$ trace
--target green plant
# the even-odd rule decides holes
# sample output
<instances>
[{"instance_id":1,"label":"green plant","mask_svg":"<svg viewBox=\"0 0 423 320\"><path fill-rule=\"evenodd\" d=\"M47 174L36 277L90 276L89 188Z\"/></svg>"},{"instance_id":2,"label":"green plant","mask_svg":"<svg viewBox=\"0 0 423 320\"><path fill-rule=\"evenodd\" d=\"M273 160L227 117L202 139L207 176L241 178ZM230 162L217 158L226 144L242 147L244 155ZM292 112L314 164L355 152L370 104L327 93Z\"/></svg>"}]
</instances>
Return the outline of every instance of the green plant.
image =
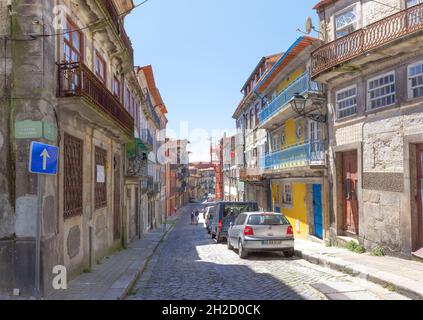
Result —
<instances>
[{"instance_id":1,"label":"green plant","mask_svg":"<svg viewBox=\"0 0 423 320\"><path fill-rule=\"evenodd\" d=\"M361 254L366 252L364 247L363 246L356 243L356 242L352 240L347 243L346 248L351 251L356 253Z\"/></svg>"},{"instance_id":2,"label":"green plant","mask_svg":"<svg viewBox=\"0 0 423 320\"><path fill-rule=\"evenodd\" d=\"M332 245L331 240L330 239L326 239L325 242L325 246L327 247L331 247Z\"/></svg>"},{"instance_id":3,"label":"green plant","mask_svg":"<svg viewBox=\"0 0 423 320\"><path fill-rule=\"evenodd\" d=\"M392 292L395 292L396 291L396 287L395 286L391 284L386 283L383 285L383 289L384 288Z\"/></svg>"},{"instance_id":4,"label":"green plant","mask_svg":"<svg viewBox=\"0 0 423 320\"><path fill-rule=\"evenodd\" d=\"M137 290L136 290L133 288L131 288L128 292L128 296L133 296L137 294Z\"/></svg>"},{"instance_id":5,"label":"green plant","mask_svg":"<svg viewBox=\"0 0 423 320\"><path fill-rule=\"evenodd\" d=\"M355 241L352 240L350 241L346 244L346 248L349 250L354 252L358 245Z\"/></svg>"},{"instance_id":6,"label":"green plant","mask_svg":"<svg viewBox=\"0 0 423 320\"><path fill-rule=\"evenodd\" d=\"M362 254L366 252L365 248L361 245L357 245L357 246L354 251L355 253Z\"/></svg>"},{"instance_id":7,"label":"green plant","mask_svg":"<svg viewBox=\"0 0 423 320\"><path fill-rule=\"evenodd\" d=\"M377 257L385 256L385 252L383 248L379 246L376 246L376 247L372 249L371 254L373 256L379 256Z\"/></svg>"},{"instance_id":8,"label":"green plant","mask_svg":"<svg viewBox=\"0 0 423 320\"><path fill-rule=\"evenodd\" d=\"M91 269L89 268L84 268L82 272L85 273L90 273L91 271Z\"/></svg>"}]
</instances>

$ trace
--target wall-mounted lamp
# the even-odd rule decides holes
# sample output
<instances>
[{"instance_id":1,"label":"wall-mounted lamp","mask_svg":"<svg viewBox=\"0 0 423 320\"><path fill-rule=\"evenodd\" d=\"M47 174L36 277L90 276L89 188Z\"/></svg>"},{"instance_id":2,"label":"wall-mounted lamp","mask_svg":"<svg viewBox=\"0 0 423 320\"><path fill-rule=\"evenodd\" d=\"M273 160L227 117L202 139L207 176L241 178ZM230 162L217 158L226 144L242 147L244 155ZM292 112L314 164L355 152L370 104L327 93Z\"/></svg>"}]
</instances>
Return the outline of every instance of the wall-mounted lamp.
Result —
<instances>
[{"instance_id":1,"label":"wall-mounted lamp","mask_svg":"<svg viewBox=\"0 0 423 320\"><path fill-rule=\"evenodd\" d=\"M306 105L309 99L307 99L302 95L298 93L295 93L294 97L291 99L290 104L293 111L299 115L313 120L317 122L324 123L328 122L327 121L327 115L323 113L322 102L318 101L313 101L313 106L312 111L308 112L305 111L306 107Z\"/></svg>"}]
</instances>

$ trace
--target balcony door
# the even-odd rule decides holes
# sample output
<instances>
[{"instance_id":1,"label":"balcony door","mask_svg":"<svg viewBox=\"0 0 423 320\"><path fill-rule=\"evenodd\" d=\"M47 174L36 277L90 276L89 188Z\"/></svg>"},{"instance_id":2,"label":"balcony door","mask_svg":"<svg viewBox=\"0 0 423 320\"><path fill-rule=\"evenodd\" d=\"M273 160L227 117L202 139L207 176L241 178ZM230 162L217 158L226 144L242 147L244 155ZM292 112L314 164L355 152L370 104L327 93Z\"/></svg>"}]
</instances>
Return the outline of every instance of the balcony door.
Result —
<instances>
[{"instance_id":1,"label":"balcony door","mask_svg":"<svg viewBox=\"0 0 423 320\"><path fill-rule=\"evenodd\" d=\"M322 142L322 128L323 124L315 121L313 120L309 120L308 129L309 127L309 137L308 137L310 145L310 160L312 164L315 163L321 163L324 159L324 145Z\"/></svg>"},{"instance_id":2,"label":"balcony door","mask_svg":"<svg viewBox=\"0 0 423 320\"><path fill-rule=\"evenodd\" d=\"M78 29L76 25L70 19L66 20L65 32L63 36L63 60L66 67L63 69L65 70L63 88L65 92L69 92L70 94L74 94L77 90L79 86L80 82L80 72L75 72L77 68L77 63L82 61L82 33Z\"/></svg>"}]
</instances>

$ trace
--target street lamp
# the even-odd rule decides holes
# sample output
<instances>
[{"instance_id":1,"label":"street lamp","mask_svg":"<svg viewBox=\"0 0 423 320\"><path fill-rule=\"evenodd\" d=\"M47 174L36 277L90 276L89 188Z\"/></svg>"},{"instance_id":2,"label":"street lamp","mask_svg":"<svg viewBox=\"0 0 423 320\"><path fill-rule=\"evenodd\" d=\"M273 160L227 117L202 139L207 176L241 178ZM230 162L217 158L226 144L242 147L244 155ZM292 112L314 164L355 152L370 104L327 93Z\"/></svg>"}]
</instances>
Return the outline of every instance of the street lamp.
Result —
<instances>
[{"instance_id":1,"label":"street lamp","mask_svg":"<svg viewBox=\"0 0 423 320\"><path fill-rule=\"evenodd\" d=\"M305 111L308 100L314 100L312 99L308 99L299 93L295 93L293 98L290 100L290 104L293 111L299 115L313 120L317 122L323 123L327 123L327 117L324 113L322 107L323 109L323 102L318 100L312 101L313 107L309 113Z\"/></svg>"},{"instance_id":2,"label":"street lamp","mask_svg":"<svg viewBox=\"0 0 423 320\"><path fill-rule=\"evenodd\" d=\"M291 107L296 113L300 115L304 115L305 108L306 106L307 100L304 96L299 94L300 93L295 93L294 97L290 100Z\"/></svg>"}]
</instances>

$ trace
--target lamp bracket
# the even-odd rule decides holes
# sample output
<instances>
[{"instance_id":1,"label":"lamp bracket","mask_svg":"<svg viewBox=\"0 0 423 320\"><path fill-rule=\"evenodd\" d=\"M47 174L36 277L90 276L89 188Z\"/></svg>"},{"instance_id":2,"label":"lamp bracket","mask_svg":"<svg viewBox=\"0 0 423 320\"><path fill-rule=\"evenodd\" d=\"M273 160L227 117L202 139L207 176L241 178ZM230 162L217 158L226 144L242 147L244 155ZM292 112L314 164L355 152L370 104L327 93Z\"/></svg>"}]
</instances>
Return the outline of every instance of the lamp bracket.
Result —
<instances>
[{"instance_id":1,"label":"lamp bracket","mask_svg":"<svg viewBox=\"0 0 423 320\"><path fill-rule=\"evenodd\" d=\"M310 114L305 114L304 116L314 121L321 123L326 123L327 121L327 116L324 114L308 113Z\"/></svg>"}]
</instances>

